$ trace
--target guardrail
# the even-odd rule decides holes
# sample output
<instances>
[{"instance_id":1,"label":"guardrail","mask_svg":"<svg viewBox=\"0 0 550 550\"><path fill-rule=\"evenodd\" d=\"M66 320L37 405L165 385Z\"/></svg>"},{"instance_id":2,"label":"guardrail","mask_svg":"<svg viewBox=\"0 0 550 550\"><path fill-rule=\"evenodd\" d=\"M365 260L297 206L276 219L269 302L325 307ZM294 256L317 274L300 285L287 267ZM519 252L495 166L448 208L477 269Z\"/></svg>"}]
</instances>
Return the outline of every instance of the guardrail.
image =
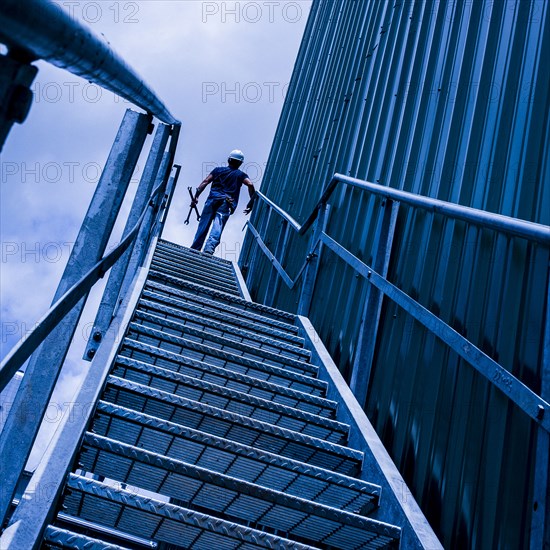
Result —
<instances>
[{"instance_id":1,"label":"guardrail","mask_svg":"<svg viewBox=\"0 0 550 550\"><path fill-rule=\"evenodd\" d=\"M118 56L104 39L100 39L89 29L73 18L56 3L44 0L2 0L0 8L0 41L14 51L17 58L29 60L42 59L115 93L135 104L165 123L171 125L178 125L179 121L175 118L152 90L123 59Z\"/></svg>"},{"instance_id":2,"label":"guardrail","mask_svg":"<svg viewBox=\"0 0 550 550\"><path fill-rule=\"evenodd\" d=\"M30 87L37 71L32 62L40 58L63 68L123 97L145 110L146 114L127 109L60 282L51 307L30 334L13 349L0 365L0 392L29 358L20 387L0 437L0 469L3 477L0 492L0 525L5 525L17 486L32 448L73 337L90 288L112 268L100 310L87 356L93 357L120 303L129 292L151 244L161 233L165 220L165 211L174 191L181 168L173 163L181 125L143 80L102 40L67 14L59 5L47 0L4 0L0 5L0 40L8 49L7 55L0 55L0 150L14 122L23 123L33 100ZM147 135L152 132L153 115L160 121L121 241L111 252L103 256Z\"/></svg>"},{"instance_id":3,"label":"guardrail","mask_svg":"<svg viewBox=\"0 0 550 550\"><path fill-rule=\"evenodd\" d=\"M356 358L351 379L351 386L360 403L364 405L378 327L378 319L383 295L395 302L454 351L520 408L544 430L550 433L550 404L525 385L521 381L446 323L386 279L398 205L405 204L431 212L546 245L550 245L550 227L391 188L335 173L305 223L301 225L285 211L259 191L258 196L270 210L281 217L283 225L275 254L269 250L257 229L250 222L246 222L260 249L273 265L274 273L290 288L294 287L300 278L304 277L298 310L301 315L308 314L318 266L321 245L327 246L377 290L378 294L369 296L365 318L374 318L370 331L366 336L366 347L360 357ZM326 209L330 198L339 183L366 191L385 199L384 216L375 247L376 255L373 267L367 265L330 237L326 232ZM316 224L305 261L295 280L288 275L278 258L283 258L287 242L289 228L301 236ZM269 279L267 295L270 303L274 290L273 279Z\"/></svg>"}]
</instances>

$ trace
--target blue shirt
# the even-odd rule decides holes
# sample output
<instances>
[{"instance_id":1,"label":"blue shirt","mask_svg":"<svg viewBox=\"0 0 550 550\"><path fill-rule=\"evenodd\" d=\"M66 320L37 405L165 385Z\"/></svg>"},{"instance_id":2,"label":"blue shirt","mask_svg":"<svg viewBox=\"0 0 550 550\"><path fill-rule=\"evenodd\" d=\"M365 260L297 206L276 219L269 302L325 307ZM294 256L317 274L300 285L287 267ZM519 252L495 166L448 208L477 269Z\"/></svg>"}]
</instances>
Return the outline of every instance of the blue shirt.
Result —
<instances>
[{"instance_id":1,"label":"blue shirt","mask_svg":"<svg viewBox=\"0 0 550 550\"><path fill-rule=\"evenodd\" d=\"M210 173L213 178L209 197L216 199L222 199L228 196L234 200L233 208L236 208L238 201L241 187L245 179L249 176L240 170L228 167L217 167Z\"/></svg>"}]
</instances>

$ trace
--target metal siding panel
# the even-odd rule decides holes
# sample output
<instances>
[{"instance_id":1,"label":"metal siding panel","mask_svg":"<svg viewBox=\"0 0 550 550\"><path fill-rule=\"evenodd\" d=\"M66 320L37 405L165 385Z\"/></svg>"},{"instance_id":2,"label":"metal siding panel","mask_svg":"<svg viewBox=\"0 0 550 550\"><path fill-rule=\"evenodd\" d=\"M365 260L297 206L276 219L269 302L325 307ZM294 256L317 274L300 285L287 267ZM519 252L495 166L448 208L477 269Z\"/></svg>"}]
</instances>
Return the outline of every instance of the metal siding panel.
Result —
<instances>
[{"instance_id":1,"label":"metal siding panel","mask_svg":"<svg viewBox=\"0 0 550 550\"><path fill-rule=\"evenodd\" d=\"M549 91L550 5L542 0L407 2L337 2L317 0L282 116L262 186L263 192L298 220L304 220L334 171L474 207L546 224L550 223L550 154ZM366 411L446 545L522 547L528 543L534 427L512 404L394 305L384 302ZM540 391L541 343L549 249L401 206L388 279L434 312L536 391ZM367 285L326 248L321 255L310 317L345 377L349 380ZM369 264L379 202L343 185L333 196L327 234ZM292 278L298 273L308 249L309 237L292 235L283 265ZM270 267L262 257L249 277L255 296L262 297ZM295 312L301 287L300 283L291 291L280 285L275 305ZM276 243L278 219L272 214L264 241ZM259 208L253 223L260 228L268 209ZM247 236L242 259L255 247ZM345 105L337 99L352 93ZM314 165L311 157L323 143ZM507 487L522 495L519 501ZM320 107L319 98L331 99Z\"/></svg>"}]
</instances>

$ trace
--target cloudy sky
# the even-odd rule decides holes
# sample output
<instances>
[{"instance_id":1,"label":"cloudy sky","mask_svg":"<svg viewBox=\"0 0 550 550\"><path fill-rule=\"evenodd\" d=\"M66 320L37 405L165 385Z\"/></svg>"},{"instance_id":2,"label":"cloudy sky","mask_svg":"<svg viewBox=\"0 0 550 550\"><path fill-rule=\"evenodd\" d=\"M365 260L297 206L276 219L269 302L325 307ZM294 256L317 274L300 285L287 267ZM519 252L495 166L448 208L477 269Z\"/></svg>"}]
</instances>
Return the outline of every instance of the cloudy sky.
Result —
<instances>
[{"instance_id":1,"label":"cloudy sky","mask_svg":"<svg viewBox=\"0 0 550 550\"><path fill-rule=\"evenodd\" d=\"M215 165L224 163L230 150L241 148L246 157L244 169L259 187L311 4L311 0L243 1L159 0L78 2L59 0L59 4L105 39L157 93L174 115L182 121L182 132L175 161L183 167L164 237L184 245L190 245L197 224L183 225L189 206L187 186L196 187ZM26 124L13 128L0 158L2 261L0 268L2 329L1 348L2 358L48 309L122 117L129 104L114 95L60 69L38 61L39 73L33 85L34 101ZM100 284L93 292L74 342L61 387L54 398L60 405L70 400L85 365L80 359L101 292ZM217 254L230 259L237 259L243 237L245 192L237 214L229 222ZM144 161L142 157L132 181L131 192L137 184ZM117 243L124 224L121 220L110 241Z\"/></svg>"}]
</instances>

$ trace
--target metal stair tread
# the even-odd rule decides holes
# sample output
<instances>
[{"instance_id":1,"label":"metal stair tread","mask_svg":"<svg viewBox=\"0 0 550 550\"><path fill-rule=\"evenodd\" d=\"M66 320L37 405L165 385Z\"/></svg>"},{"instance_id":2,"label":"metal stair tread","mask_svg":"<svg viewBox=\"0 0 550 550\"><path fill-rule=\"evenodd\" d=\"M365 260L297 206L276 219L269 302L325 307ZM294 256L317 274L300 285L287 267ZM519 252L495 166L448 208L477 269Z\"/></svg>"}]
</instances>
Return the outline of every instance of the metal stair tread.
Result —
<instances>
[{"instance_id":1,"label":"metal stair tread","mask_svg":"<svg viewBox=\"0 0 550 550\"><path fill-rule=\"evenodd\" d=\"M143 530L149 529L148 533L141 533L144 537L148 534L150 538L185 548L211 550L221 543L226 543L227 539L235 539L237 543L249 543L261 548L286 548L298 550L309 550L315 547L294 542L282 537L230 522L163 501L138 495L123 489L116 489L104 483L70 473L66 486L73 493L65 496L65 502L69 509L81 507L81 517L88 515L95 516L100 503L107 501L116 512L101 516L104 524L118 528L123 524L137 525Z\"/></svg>"},{"instance_id":2,"label":"metal stair tread","mask_svg":"<svg viewBox=\"0 0 550 550\"><path fill-rule=\"evenodd\" d=\"M203 326L201 330L205 331L209 330L223 332L225 337L230 337L248 339L256 341L259 345L267 345L272 348L299 356L310 358L312 353L304 348L263 335L256 332L240 328L232 324L223 323L210 319L206 320L197 315L179 310L173 307L166 306L142 297L136 309L136 313L141 312L149 313L158 317L159 320L166 321L179 324L181 326L186 326L187 322ZM178 318L176 320L166 317L161 317L161 314ZM153 310L153 313L147 310Z\"/></svg>"},{"instance_id":3,"label":"metal stair tread","mask_svg":"<svg viewBox=\"0 0 550 550\"><path fill-rule=\"evenodd\" d=\"M153 279L159 279L166 282L174 284L178 288L183 287L196 290L221 300L242 306L244 310L248 309L266 315L272 315L277 318L281 318L293 322L296 315L254 302L250 302L239 296L235 296L224 292L214 290L202 285L199 285L180 278L174 277L155 270L150 270L149 275Z\"/></svg>"},{"instance_id":4,"label":"metal stair tread","mask_svg":"<svg viewBox=\"0 0 550 550\"><path fill-rule=\"evenodd\" d=\"M318 367L311 364L307 359L302 360L284 355L246 343L233 340L224 336L210 333L172 321L167 321L153 314L137 311L130 326L139 332L146 333L151 336L158 335L159 339L175 344L179 344L179 339L190 340L192 336L202 341L196 342L238 356L258 360L262 359L271 364L283 366L314 375L318 373ZM182 332L181 336L165 331L166 327ZM160 325L160 329L137 321L138 319L151 324ZM149 328L147 332L139 327ZM215 347L215 343L221 346L221 348Z\"/></svg>"},{"instance_id":5,"label":"metal stair tread","mask_svg":"<svg viewBox=\"0 0 550 550\"><path fill-rule=\"evenodd\" d=\"M218 348L188 338L173 336L165 332L159 331L138 323L131 322L129 327L128 338L139 341L144 341L162 349L162 345L157 344L156 342L165 343L177 348L176 354L184 355L183 350L190 350L197 353L202 356L219 359L225 364L234 364L259 369L258 365L265 365L309 377L315 377L318 371L318 367L309 363L297 362L289 360L281 361L275 361L268 359L261 361L251 357L240 355L232 351ZM153 340L154 344L147 342L147 339ZM137 332L138 338L133 334ZM172 348L167 351L174 351Z\"/></svg>"},{"instance_id":6,"label":"metal stair tread","mask_svg":"<svg viewBox=\"0 0 550 550\"><path fill-rule=\"evenodd\" d=\"M338 525L337 530L343 531L350 527L363 531L398 538L401 529L360 515L263 486L177 459L94 434L87 433L84 437L84 447L100 450L93 462L93 473L181 501L184 506L194 509L198 506L207 510L209 514L235 517L239 521L253 521L256 525L277 530L286 530L288 536L292 536L295 529L310 517L317 517ZM302 531L300 536L308 538L313 544L324 543L326 538L335 542L335 532L324 533L321 540L311 531L307 536ZM248 497L256 501L258 508L255 518L246 507L238 507L238 501ZM345 533L338 533L338 539L345 539Z\"/></svg>"},{"instance_id":7,"label":"metal stair tread","mask_svg":"<svg viewBox=\"0 0 550 550\"><path fill-rule=\"evenodd\" d=\"M155 366L160 366L165 369L214 382L218 384L238 389L243 392L267 398L271 395L271 400L281 402L294 402L293 406L308 407L310 411L325 410L330 411L329 415L333 415L337 407L337 403L321 396L296 389L235 371L191 359L186 359L176 354L133 341L125 340L123 351L131 349L139 352L143 351L146 357L142 360L131 356L119 354L116 359L117 363L124 365L131 365L134 361ZM307 382L314 379L306 377L298 378ZM155 361L159 358L163 361L159 365ZM317 393L327 386L320 386ZM291 377L287 382L293 382ZM322 380L317 382L325 384Z\"/></svg>"},{"instance_id":8,"label":"metal stair tread","mask_svg":"<svg viewBox=\"0 0 550 550\"><path fill-rule=\"evenodd\" d=\"M192 256L198 259L221 266L226 266L232 269L232 264L230 261L211 255L207 255L201 252L166 240L160 239L157 244L157 248L161 250L166 250L184 256Z\"/></svg>"},{"instance_id":9,"label":"metal stair tread","mask_svg":"<svg viewBox=\"0 0 550 550\"><path fill-rule=\"evenodd\" d=\"M233 315L239 319L244 318L253 320L276 328L281 330L281 332L296 336L299 332L298 327L294 324L295 318L289 319L282 321L273 317L266 316L262 310L258 310L254 311L254 308L244 309L240 307L235 307L228 303L221 303L215 300L215 296L206 297L193 291L202 291L205 287L199 287L191 283L184 283L178 288L159 281L149 279L146 283L145 289L153 289L157 294L168 293L167 299L171 299L175 296L195 303L202 304L222 313ZM246 302L249 304L256 304L253 302Z\"/></svg>"},{"instance_id":10,"label":"metal stair tread","mask_svg":"<svg viewBox=\"0 0 550 550\"><path fill-rule=\"evenodd\" d=\"M115 367L112 373L120 377L170 392L176 395L207 403L226 410L245 414L243 409L247 408L246 414L251 418L262 417L263 421L270 422L267 417L276 416L286 417L290 423L302 423L311 425L307 430L321 429L339 432L347 436L349 432L349 426L338 421L262 398L202 380L169 370L136 362L134 364ZM168 383L153 385L152 379L168 381ZM135 371L135 376L128 376L128 369ZM189 395L185 395L185 390L181 389L186 387L190 389ZM124 370L124 374L116 372L120 369ZM172 386L168 390L167 385Z\"/></svg>"},{"instance_id":11,"label":"metal stair tread","mask_svg":"<svg viewBox=\"0 0 550 550\"><path fill-rule=\"evenodd\" d=\"M210 278L214 281L238 288L238 282L236 276L235 271L232 267L221 269L212 264L206 264L202 262L198 262L192 257L182 259L163 252L156 251L151 262L156 263L160 266L166 266L177 271L180 270Z\"/></svg>"},{"instance_id":12,"label":"metal stair tread","mask_svg":"<svg viewBox=\"0 0 550 550\"><path fill-rule=\"evenodd\" d=\"M204 299L199 301L197 294L191 294L152 282L148 282L142 294L143 298L163 304L170 304L166 307L183 310L190 311L196 314L200 313L206 317L215 319L221 322L235 326L245 326L268 335L272 338L291 342L302 346L305 339L296 335L297 331L296 327L292 325L275 325L271 323L272 319L248 313L245 317L239 308L234 312L225 308L221 308L216 304ZM171 297L150 289L152 288L171 293ZM286 332L287 327L292 332Z\"/></svg>"},{"instance_id":13,"label":"metal stair tread","mask_svg":"<svg viewBox=\"0 0 550 550\"><path fill-rule=\"evenodd\" d=\"M150 361L150 355L155 357L155 364L161 362L163 367L165 363L178 364L184 367L200 372L211 372L223 377L235 379L232 373L248 377L250 381L267 382L280 387L286 387L293 390L319 397L325 396L328 383L319 379L307 376L264 363L254 362L248 365L228 363L222 364L215 362L214 358L206 357L197 358L162 349L143 342L126 338L119 354L146 362Z\"/></svg>"},{"instance_id":14,"label":"metal stair tread","mask_svg":"<svg viewBox=\"0 0 550 550\"><path fill-rule=\"evenodd\" d=\"M230 277L235 277L235 270L232 264L221 264L217 262L210 262L195 254L182 254L163 248L157 247L154 254L154 257L162 258L167 261L181 264L183 263L199 267L207 267L210 272Z\"/></svg>"},{"instance_id":15,"label":"metal stair tread","mask_svg":"<svg viewBox=\"0 0 550 550\"><path fill-rule=\"evenodd\" d=\"M219 278L214 275L195 270L190 266L174 266L158 258L154 258L151 265L151 269L158 271L171 276L184 279L216 290L233 294L240 297L239 287L236 282L229 281Z\"/></svg>"},{"instance_id":16,"label":"metal stair tread","mask_svg":"<svg viewBox=\"0 0 550 550\"><path fill-rule=\"evenodd\" d=\"M149 277L153 280L160 280L164 282L169 286L176 288L180 288L184 286L191 288L199 294L205 294L209 296L214 296L214 293L218 294L215 298L230 302L232 298L237 298L242 299L240 293L236 290L224 287L213 286L209 281L199 280L192 280L184 275L176 275L167 272L164 268L161 270L157 269L152 265L149 271Z\"/></svg>"},{"instance_id":17,"label":"metal stair tread","mask_svg":"<svg viewBox=\"0 0 550 550\"><path fill-rule=\"evenodd\" d=\"M54 544L56 548L69 548L77 550L85 549L102 550L130 550L129 547L107 542L90 536L65 529L52 525L46 527L44 534L44 541L51 544Z\"/></svg>"},{"instance_id":18,"label":"metal stair tread","mask_svg":"<svg viewBox=\"0 0 550 550\"><path fill-rule=\"evenodd\" d=\"M377 506L381 491L380 487L355 478L298 461L186 427L123 407L105 402L99 402L92 432L138 447L155 451L174 458L182 457L196 464L252 482L263 484L269 483L271 487L298 496L303 493L306 481L311 498L332 506L338 506L344 509L351 507L357 513L364 509L365 514ZM81 460L86 465L84 461L92 459L87 452Z\"/></svg>"},{"instance_id":19,"label":"metal stair tread","mask_svg":"<svg viewBox=\"0 0 550 550\"><path fill-rule=\"evenodd\" d=\"M340 468L342 464L349 462L350 469L363 460L363 453L334 442L317 438L210 406L119 378L111 375L107 381L107 388L102 400L118 404L196 429L200 429L226 439L238 441L254 447L264 448L269 451L331 469ZM136 400L139 400L140 409L136 409ZM108 390L116 392L116 399ZM130 393L131 399L127 396L123 392ZM194 425L185 424L192 421Z\"/></svg>"}]
</instances>

